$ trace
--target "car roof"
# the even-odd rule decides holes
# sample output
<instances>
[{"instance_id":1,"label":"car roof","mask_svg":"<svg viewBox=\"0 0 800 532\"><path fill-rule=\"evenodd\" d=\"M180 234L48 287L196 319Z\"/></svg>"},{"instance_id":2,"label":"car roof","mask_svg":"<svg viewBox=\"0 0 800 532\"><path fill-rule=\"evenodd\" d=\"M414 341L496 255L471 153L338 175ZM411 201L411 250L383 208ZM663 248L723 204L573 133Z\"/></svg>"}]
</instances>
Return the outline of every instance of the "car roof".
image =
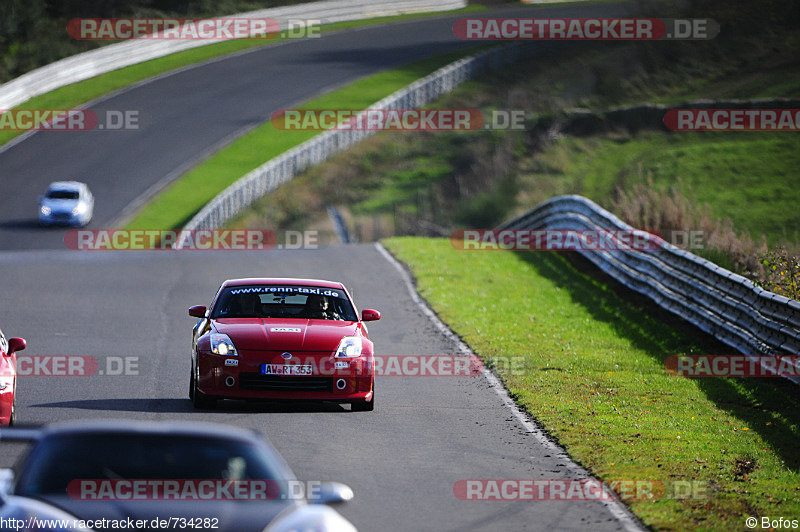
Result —
<instances>
[{"instance_id":1,"label":"car roof","mask_svg":"<svg viewBox=\"0 0 800 532\"><path fill-rule=\"evenodd\" d=\"M294 478L294 473L277 450L273 447L264 434L251 430L239 427L201 421L138 421L123 419L106 419L102 420L84 420L57 422L38 428L0 428L0 438L9 441L28 442L38 445L53 439L72 436L98 436L117 435L135 438L142 436L156 436L160 438L181 437L192 437L218 439L258 446L271 467L286 478Z\"/></svg>"},{"instance_id":2,"label":"car roof","mask_svg":"<svg viewBox=\"0 0 800 532\"><path fill-rule=\"evenodd\" d=\"M223 283L223 287L238 286L261 285L298 285L318 287L345 289L342 283L316 279L288 278L242 278L240 279L231 279L227 280Z\"/></svg>"},{"instance_id":3,"label":"car roof","mask_svg":"<svg viewBox=\"0 0 800 532\"><path fill-rule=\"evenodd\" d=\"M142 435L185 436L210 437L262 443L266 441L264 436L249 430L232 426L206 422L162 421L146 421L116 420L89 420L60 422L47 425L41 429L41 437L78 434L118 434L135 436Z\"/></svg>"},{"instance_id":4,"label":"car roof","mask_svg":"<svg viewBox=\"0 0 800 532\"><path fill-rule=\"evenodd\" d=\"M74 190L84 188L86 187L85 183L80 182L76 181L55 181L50 184L48 188L50 190Z\"/></svg>"}]
</instances>

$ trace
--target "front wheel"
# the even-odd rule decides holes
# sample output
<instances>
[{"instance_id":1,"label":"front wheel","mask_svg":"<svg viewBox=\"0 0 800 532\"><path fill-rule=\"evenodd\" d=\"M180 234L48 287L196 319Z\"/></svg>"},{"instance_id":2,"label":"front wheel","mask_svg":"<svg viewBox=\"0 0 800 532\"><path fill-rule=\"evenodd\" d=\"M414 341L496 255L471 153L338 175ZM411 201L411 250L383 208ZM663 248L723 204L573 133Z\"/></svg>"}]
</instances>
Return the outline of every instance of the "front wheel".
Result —
<instances>
[{"instance_id":1,"label":"front wheel","mask_svg":"<svg viewBox=\"0 0 800 532\"><path fill-rule=\"evenodd\" d=\"M355 412L374 411L375 399L374 387L373 389L373 394L371 400L362 402L354 403L351 404L351 411Z\"/></svg>"},{"instance_id":2,"label":"front wheel","mask_svg":"<svg viewBox=\"0 0 800 532\"><path fill-rule=\"evenodd\" d=\"M210 397L203 393L195 389L193 401L193 405L195 409L204 410L212 410L216 408L217 403L217 399Z\"/></svg>"},{"instance_id":3,"label":"front wheel","mask_svg":"<svg viewBox=\"0 0 800 532\"><path fill-rule=\"evenodd\" d=\"M210 397L198 390L197 385L198 382L197 371L193 369L190 381L190 398L195 409L207 410L214 409L218 401L212 397Z\"/></svg>"},{"instance_id":4,"label":"front wheel","mask_svg":"<svg viewBox=\"0 0 800 532\"><path fill-rule=\"evenodd\" d=\"M194 401L195 387L195 374L194 367L192 364L192 368L190 374L189 393L189 397L192 402Z\"/></svg>"},{"instance_id":5,"label":"front wheel","mask_svg":"<svg viewBox=\"0 0 800 532\"><path fill-rule=\"evenodd\" d=\"M12 408L9 421L9 426L13 426L16 424L17 418L16 420L17 416L16 400L17 396L16 389L14 391L14 397L12 401Z\"/></svg>"}]
</instances>

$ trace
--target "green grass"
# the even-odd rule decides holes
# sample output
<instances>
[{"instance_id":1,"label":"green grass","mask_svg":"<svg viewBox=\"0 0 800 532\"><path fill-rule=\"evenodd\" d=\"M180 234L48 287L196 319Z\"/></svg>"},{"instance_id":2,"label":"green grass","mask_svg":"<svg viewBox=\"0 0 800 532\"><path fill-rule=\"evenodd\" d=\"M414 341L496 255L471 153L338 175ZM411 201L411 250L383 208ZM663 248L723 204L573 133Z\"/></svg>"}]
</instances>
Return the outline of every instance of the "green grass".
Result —
<instances>
[{"instance_id":1,"label":"green grass","mask_svg":"<svg viewBox=\"0 0 800 532\"><path fill-rule=\"evenodd\" d=\"M363 242L413 231L417 220L431 220L439 224L438 215L446 220L441 227L448 227L451 221L467 220L476 227L491 227L503 221L503 215L514 203L515 190L510 182L501 185L508 194L492 194L489 198L467 196L460 191L480 191L503 167L502 159L490 157L500 139L495 131L481 131L422 133L384 131L312 168L258 200L249 208L226 223L226 228L270 228L274 230L311 229L319 231L322 239L337 238L329 229L326 206L334 204L345 219L351 236ZM468 168L471 175L464 177L458 173Z\"/></svg>"},{"instance_id":2,"label":"green grass","mask_svg":"<svg viewBox=\"0 0 800 532\"><path fill-rule=\"evenodd\" d=\"M800 225L800 175L796 170L800 163L800 137L795 134L752 132L706 133L669 133L647 132L634 137L618 138L598 137L561 139L529 162L520 186L533 191L543 186L557 193L576 193L584 195L608 207L617 187L628 189L648 175L652 175L654 185L667 189L680 181L687 196L696 198L698 202L712 204L715 217L730 218L738 229L746 229L755 237L763 233L771 245L785 239L795 240L795 232Z\"/></svg>"},{"instance_id":3,"label":"green grass","mask_svg":"<svg viewBox=\"0 0 800 532\"><path fill-rule=\"evenodd\" d=\"M172 70L256 47L273 45L285 41L286 32L282 32L279 37L271 41L252 39L232 40L180 52L120 69L60 88L29 100L15 108L34 109L71 109L85 104L105 95ZM479 6L471 6L461 10L423 14L413 14L356 21L350 21L324 25L321 29L321 33L350 29L363 26L408 20L424 17L454 13L479 11L483 9ZM0 130L0 146L23 133L23 131Z\"/></svg>"},{"instance_id":4,"label":"green grass","mask_svg":"<svg viewBox=\"0 0 800 532\"><path fill-rule=\"evenodd\" d=\"M448 240L406 237L385 241L387 248L410 267L417 280L419 290L442 319L482 357L490 361L523 357L524 372L499 371L513 397L562 444L573 458L604 480L656 480L671 488L676 481L695 481L707 490L701 498L626 501L645 524L658 530L741 530L745 516L782 516L794 518L800 513L800 459L795 446L800 433L800 406L796 386L776 379L691 379L668 375L663 364L668 355L730 353L726 349L638 297L621 298L618 290L575 269L563 256L554 253L470 252L454 250ZM751 472L742 464L755 463Z\"/></svg>"},{"instance_id":5,"label":"green grass","mask_svg":"<svg viewBox=\"0 0 800 532\"><path fill-rule=\"evenodd\" d=\"M269 121L238 139L188 172L147 205L127 224L125 228L176 228L182 226L198 211L226 187L253 169L293 147L317 135L319 131L300 131L278 130ZM304 109L363 109L398 90L463 56L474 53L474 49L447 54L418 62L367 77L342 88L314 99L298 107Z\"/></svg>"}]
</instances>

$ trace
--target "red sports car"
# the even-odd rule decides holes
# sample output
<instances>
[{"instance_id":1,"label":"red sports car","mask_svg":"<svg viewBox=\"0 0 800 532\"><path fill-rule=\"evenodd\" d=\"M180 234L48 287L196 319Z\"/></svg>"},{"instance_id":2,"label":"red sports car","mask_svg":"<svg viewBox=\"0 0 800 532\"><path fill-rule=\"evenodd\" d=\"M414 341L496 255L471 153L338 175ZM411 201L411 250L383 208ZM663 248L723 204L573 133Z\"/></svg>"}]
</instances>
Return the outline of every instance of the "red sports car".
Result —
<instances>
[{"instance_id":1,"label":"red sports car","mask_svg":"<svg viewBox=\"0 0 800 532\"><path fill-rule=\"evenodd\" d=\"M348 292L342 283L317 280L274 278L249 278L224 281L210 306L192 306L188 315L202 319L194 326L190 387L190 396L196 408L213 408L219 399L280 399L330 401L350 404L353 411L371 411L374 407L373 345L364 322L380 319L380 312L371 309L363 310L360 319Z\"/></svg>"},{"instance_id":2,"label":"red sports car","mask_svg":"<svg viewBox=\"0 0 800 532\"><path fill-rule=\"evenodd\" d=\"M16 352L25 349L26 345L26 341L22 338L11 338L7 340L1 330L0 333L0 425L13 425L16 420L16 368L17 364L16 359Z\"/></svg>"}]
</instances>

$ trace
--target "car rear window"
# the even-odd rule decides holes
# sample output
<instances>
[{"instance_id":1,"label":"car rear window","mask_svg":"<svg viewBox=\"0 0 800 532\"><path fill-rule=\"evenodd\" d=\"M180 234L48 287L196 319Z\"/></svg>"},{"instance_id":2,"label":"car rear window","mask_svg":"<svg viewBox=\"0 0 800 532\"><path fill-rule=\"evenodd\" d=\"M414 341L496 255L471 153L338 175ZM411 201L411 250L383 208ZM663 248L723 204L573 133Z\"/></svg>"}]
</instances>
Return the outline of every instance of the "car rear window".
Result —
<instances>
[{"instance_id":1,"label":"car rear window","mask_svg":"<svg viewBox=\"0 0 800 532\"><path fill-rule=\"evenodd\" d=\"M33 495L64 494L72 480L93 479L211 479L274 479L277 475L269 466L257 447L246 443L223 439L157 435L82 434L53 437L42 441L32 453L15 488L16 494Z\"/></svg>"}]
</instances>

